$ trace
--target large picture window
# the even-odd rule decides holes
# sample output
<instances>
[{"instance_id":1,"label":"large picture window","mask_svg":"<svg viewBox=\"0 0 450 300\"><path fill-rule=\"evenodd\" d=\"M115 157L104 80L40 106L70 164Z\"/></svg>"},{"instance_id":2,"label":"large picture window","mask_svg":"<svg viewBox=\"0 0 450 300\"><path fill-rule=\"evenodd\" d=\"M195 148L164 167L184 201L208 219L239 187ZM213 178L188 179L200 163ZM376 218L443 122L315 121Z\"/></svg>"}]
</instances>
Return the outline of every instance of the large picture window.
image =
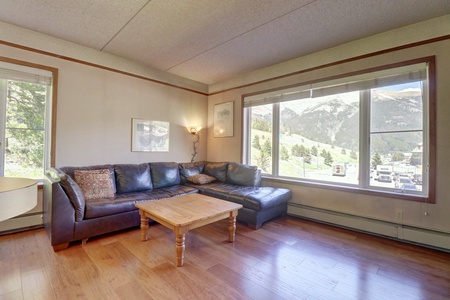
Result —
<instances>
[{"instance_id":1,"label":"large picture window","mask_svg":"<svg viewBox=\"0 0 450 300\"><path fill-rule=\"evenodd\" d=\"M44 171L50 164L51 111L52 103L52 72L45 70L0 61L0 114L1 118L0 127L0 176L17 177L24 177L38 179L43 178Z\"/></svg>"},{"instance_id":2,"label":"large picture window","mask_svg":"<svg viewBox=\"0 0 450 300\"><path fill-rule=\"evenodd\" d=\"M433 159L430 149L434 149L432 137L434 109L434 97L430 91L430 82L434 82L430 69L434 69L434 58L425 58L407 62L361 71L307 83L279 90L244 96L244 159L246 163L259 166L265 177L322 185L331 188L347 188L367 193L385 193L398 198L434 202Z\"/></svg>"}]
</instances>

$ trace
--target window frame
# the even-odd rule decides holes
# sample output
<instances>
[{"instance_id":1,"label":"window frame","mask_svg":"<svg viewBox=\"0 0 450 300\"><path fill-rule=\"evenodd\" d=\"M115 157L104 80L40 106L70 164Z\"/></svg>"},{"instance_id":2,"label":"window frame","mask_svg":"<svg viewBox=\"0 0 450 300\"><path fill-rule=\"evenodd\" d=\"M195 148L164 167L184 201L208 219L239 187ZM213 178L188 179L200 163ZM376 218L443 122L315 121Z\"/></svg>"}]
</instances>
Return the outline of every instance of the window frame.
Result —
<instances>
[{"instance_id":1,"label":"window frame","mask_svg":"<svg viewBox=\"0 0 450 300\"><path fill-rule=\"evenodd\" d=\"M56 128L57 106L58 77L58 69L53 67L48 66L29 62L10 58L6 57L0 56L0 62L4 62L10 64L41 70L47 71L52 74L52 82L49 89L47 88L48 92L51 93L50 97L51 101L51 105L46 105L45 109L45 113L49 118L45 119L44 141L44 172L50 167L55 167L56 147ZM38 179L39 183L43 180L44 176L42 173L42 179ZM4 146L2 139L2 150ZM4 113L3 111L0 112Z\"/></svg>"},{"instance_id":2,"label":"window frame","mask_svg":"<svg viewBox=\"0 0 450 300\"><path fill-rule=\"evenodd\" d=\"M301 178L295 178L278 175L279 153L280 144L278 139L279 125L279 121L280 114L275 112L277 108L279 113L279 102L275 102L274 107L278 107L273 110L272 151L272 174L263 173L263 179L270 180L276 182L289 183L327 189L349 192L353 192L368 195L379 196L405 200L429 203L435 203L436 157L436 77L435 56L429 56L383 65L316 79L242 95L243 125L242 129L243 137L242 159L245 164L251 162L251 110L245 107L245 98L271 93L276 93L282 90L299 88L303 86L310 86L328 81L343 79L357 75L398 68L421 63L426 63L428 71L428 100L427 104L428 108L427 115L423 117L424 145L427 141L428 148L427 155L424 159L428 158L428 166L424 166L424 173L428 171L428 188L427 195L417 195L401 193L392 190L371 188L367 178L370 177L370 169L363 165L361 156L359 165L360 175L360 182L364 181L367 184L351 185L331 182L306 180ZM370 121L368 116L364 116L364 124L360 119L360 141L363 145L360 149L359 155L365 155L365 160L370 162L370 145L368 140L370 133ZM361 111L368 114L368 110L361 108Z\"/></svg>"}]
</instances>

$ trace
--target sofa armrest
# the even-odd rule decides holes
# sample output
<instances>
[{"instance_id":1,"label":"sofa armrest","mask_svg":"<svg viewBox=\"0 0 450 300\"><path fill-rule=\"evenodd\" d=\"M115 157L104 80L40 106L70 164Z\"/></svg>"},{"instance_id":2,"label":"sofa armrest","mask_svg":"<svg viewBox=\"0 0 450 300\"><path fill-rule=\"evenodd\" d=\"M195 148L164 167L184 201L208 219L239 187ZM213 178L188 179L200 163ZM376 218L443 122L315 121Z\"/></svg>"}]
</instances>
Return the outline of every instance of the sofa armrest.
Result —
<instances>
[{"instance_id":1,"label":"sofa armrest","mask_svg":"<svg viewBox=\"0 0 450 300\"><path fill-rule=\"evenodd\" d=\"M60 182L61 178L66 174L59 169L55 168L50 168L48 169L47 169L45 174L47 179L51 182Z\"/></svg>"},{"instance_id":2,"label":"sofa armrest","mask_svg":"<svg viewBox=\"0 0 450 300\"><path fill-rule=\"evenodd\" d=\"M75 214L75 209L70 200L57 179L53 175L47 173L44 179L43 199L44 205L44 226L51 242L51 245L55 247L69 242L74 240Z\"/></svg>"}]
</instances>

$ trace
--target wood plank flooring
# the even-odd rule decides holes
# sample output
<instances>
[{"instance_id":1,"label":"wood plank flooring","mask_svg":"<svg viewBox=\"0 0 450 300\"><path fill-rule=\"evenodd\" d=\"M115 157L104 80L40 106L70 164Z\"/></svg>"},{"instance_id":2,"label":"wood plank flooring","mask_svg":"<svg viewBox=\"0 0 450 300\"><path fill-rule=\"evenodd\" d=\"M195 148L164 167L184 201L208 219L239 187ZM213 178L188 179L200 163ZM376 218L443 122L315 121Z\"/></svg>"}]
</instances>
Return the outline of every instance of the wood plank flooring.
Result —
<instances>
[{"instance_id":1,"label":"wood plank flooring","mask_svg":"<svg viewBox=\"0 0 450 300\"><path fill-rule=\"evenodd\" d=\"M450 253L438 251L286 216L265 224L261 229L254 231L238 222L235 243L228 243L227 219L188 232L186 238L185 265L179 269L175 265L175 238L172 231L156 223L149 227L149 240L142 243L139 227L90 239L86 245L75 243L65 250L54 253L43 228L0 237L0 299L228 299L388 299L450 299Z\"/></svg>"}]
</instances>

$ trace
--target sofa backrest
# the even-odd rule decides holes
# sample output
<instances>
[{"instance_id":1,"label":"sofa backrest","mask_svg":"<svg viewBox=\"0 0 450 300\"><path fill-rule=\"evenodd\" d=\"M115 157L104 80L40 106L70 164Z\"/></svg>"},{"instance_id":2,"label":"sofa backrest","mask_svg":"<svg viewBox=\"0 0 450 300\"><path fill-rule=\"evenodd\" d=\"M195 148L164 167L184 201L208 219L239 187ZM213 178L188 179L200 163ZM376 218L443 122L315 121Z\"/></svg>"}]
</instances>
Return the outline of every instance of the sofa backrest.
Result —
<instances>
[{"instance_id":1,"label":"sofa backrest","mask_svg":"<svg viewBox=\"0 0 450 300\"><path fill-rule=\"evenodd\" d=\"M203 173L207 175L211 176L217 179L217 181L222 182L226 182L227 178L227 172L228 162L206 162Z\"/></svg>"},{"instance_id":2,"label":"sofa backrest","mask_svg":"<svg viewBox=\"0 0 450 300\"><path fill-rule=\"evenodd\" d=\"M227 169L227 177L226 182L231 184L247 186L255 187L259 187L261 184L261 171L258 167L241 164L232 162L228 164Z\"/></svg>"},{"instance_id":3,"label":"sofa backrest","mask_svg":"<svg viewBox=\"0 0 450 300\"><path fill-rule=\"evenodd\" d=\"M203 173L205 165L205 162L201 161L203 162L180 163L178 164L181 184L187 183L186 182L188 177L196 175Z\"/></svg>"},{"instance_id":4,"label":"sofa backrest","mask_svg":"<svg viewBox=\"0 0 450 300\"><path fill-rule=\"evenodd\" d=\"M180 184L180 176L178 163L174 162L156 162L154 163L150 163L151 173L152 180L154 188L161 188Z\"/></svg>"},{"instance_id":5,"label":"sofa backrest","mask_svg":"<svg viewBox=\"0 0 450 300\"><path fill-rule=\"evenodd\" d=\"M136 192L153 189L153 185L151 177L150 166L148 163L143 163L141 164L120 164L114 165L115 178L116 178L117 193L121 193Z\"/></svg>"}]
</instances>

